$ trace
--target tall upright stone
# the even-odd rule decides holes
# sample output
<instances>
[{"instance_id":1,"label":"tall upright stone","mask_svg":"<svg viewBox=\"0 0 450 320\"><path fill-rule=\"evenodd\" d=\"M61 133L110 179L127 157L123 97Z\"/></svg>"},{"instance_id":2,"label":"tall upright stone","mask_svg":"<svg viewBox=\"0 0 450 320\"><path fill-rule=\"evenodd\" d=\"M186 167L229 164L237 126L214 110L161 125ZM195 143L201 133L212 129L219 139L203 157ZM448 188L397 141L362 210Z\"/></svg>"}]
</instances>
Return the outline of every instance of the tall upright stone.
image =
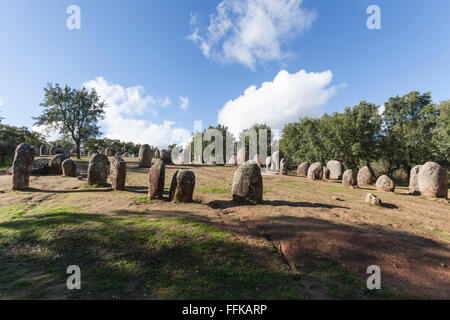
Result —
<instances>
[{"instance_id":1,"label":"tall upright stone","mask_svg":"<svg viewBox=\"0 0 450 320\"><path fill-rule=\"evenodd\" d=\"M357 178L358 184L359 186L364 185L372 185L375 181L375 177L372 170L367 166L365 166L358 171Z\"/></svg>"},{"instance_id":2,"label":"tall upright stone","mask_svg":"<svg viewBox=\"0 0 450 320\"><path fill-rule=\"evenodd\" d=\"M76 176L76 171L77 167L76 162L70 159L65 159L62 163L62 172L63 176L74 177Z\"/></svg>"},{"instance_id":3,"label":"tall upright stone","mask_svg":"<svg viewBox=\"0 0 450 320\"><path fill-rule=\"evenodd\" d=\"M288 175L288 166L286 160L283 158L280 163L280 174L283 175Z\"/></svg>"},{"instance_id":4,"label":"tall upright stone","mask_svg":"<svg viewBox=\"0 0 450 320\"><path fill-rule=\"evenodd\" d=\"M161 158L165 165L169 165L173 164L172 159L171 153L166 150L162 150L160 154Z\"/></svg>"},{"instance_id":5,"label":"tall upright stone","mask_svg":"<svg viewBox=\"0 0 450 320\"><path fill-rule=\"evenodd\" d=\"M163 198L165 178L165 165L162 160L158 160L149 170L148 177L148 200L158 199L162 199Z\"/></svg>"},{"instance_id":6,"label":"tall upright stone","mask_svg":"<svg viewBox=\"0 0 450 320\"><path fill-rule=\"evenodd\" d=\"M29 185L29 179L31 174L35 156L34 151L28 143L23 143L16 147L12 168L12 190L21 190L27 188Z\"/></svg>"},{"instance_id":7,"label":"tall upright stone","mask_svg":"<svg viewBox=\"0 0 450 320\"><path fill-rule=\"evenodd\" d=\"M174 175L172 179L170 190L170 201L177 202L193 202L193 193L195 186L195 176L194 172L187 170L177 170Z\"/></svg>"},{"instance_id":8,"label":"tall upright stone","mask_svg":"<svg viewBox=\"0 0 450 320\"><path fill-rule=\"evenodd\" d=\"M307 162L303 162L298 166L297 171L298 176L305 177L309 176L308 175L308 171L310 164Z\"/></svg>"},{"instance_id":9,"label":"tall upright stone","mask_svg":"<svg viewBox=\"0 0 450 320\"><path fill-rule=\"evenodd\" d=\"M111 185L113 190L125 190L126 174L126 163L122 158L118 157L114 157L110 158L110 175Z\"/></svg>"},{"instance_id":10,"label":"tall upright stone","mask_svg":"<svg viewBox=\"0 0 450 320\"><path fill-rule=\"evenodd\" d=\"M420 168L423 167L420 165L416 165L418 166L413 167L410 172L409 187L409 193L412 194L420 194L420 190L418 180Z\"/></svg>"},{"instance_id":11,"label":"tall upright stone","mask_svg":"<svg viewBox=\"0 0 450 320\"><path fill-rule=\"evenodd\" d=\"M386 175L383 175L379 177L376 182L376 187L378 191L390 192L394 192L395 190L395 184L393 180Z\"/></svg>"},{"instance_id":12,"label":"tall upright stone","mask_svg":"<svg viewBox=\"0 0 450 320\"><path fill-rule=\"evenodd\" d=\"M105 185L107 182L108 175L110 167L110 163L107 156L104 154L96 154L91 157L88 167L88 184L93 185Z\"/></svg>"},{"instance_id":13,"label":"tall upright stone","mask_svg":"<svg viewBox=\"0 0 450 320\"><path fill-rule=\"evenodd\" d=\"M66 155L64 154L57 154L53 156L49 163L49 170L51 174L55 174L62 175L63 173L62 163L67 159Z\"/></svg>"},{"instance_id":14,"label":"tall upright stone","mask_svg":"<svg viewBox=\"0 0 450 320\"><path fill-rule=\"evenodd\" d=\"M259 168L263 167L262 166L261 160L260 159L259 154L257 154L255 155L253 160L258 164Z\"/></svg>"},{"instance_id":15,"label":"tall upright stone","mask_svg":"<svg viewBox=\"0 0 450 320\"><path fill-rule=\"evenodd\" d=\"M353 187L357 186L357 174L355 170L349 169L343 173L342 180L342 184L347 187Z\"/></svg>"},{"instance_id":16,"label":"tall upright stone","mask_svg":"<svg viewBox=\"0 0 450 320\"><path fill-rule=\"evenodd\" d=\"M340 162L336 160L332 160L327 163L327 168L328 168L330 172L329 179L332 180L341 180L344 171L341 162Z\"/></svg>"},{"instance_id":17,"label":"tall upright stone","mask_svg":"<svg viewBox=\"0 0 450 320\"><path fill-rule=\"evenodd\" d=\"M322 180L323 174L323 167L321 163L320 162L316 162L311 165L308 170L308 174L307 177L312 180Z\"/></svg>"},{"instance_id":18,"label":"tall upright stone","mask_svg":"<svg viewBox=\"0 0 450 320\"><path fill-rule=\"evenodd\" d=\"M430 198L448 198L448 177L446 169L438 164L433 162L427 162L420 168L419 173L418 180L420 192L423 195Z\"/></svg>"},{"instance_id":19,"label":"tall upright stone","mask_svg":"<svg viewBox=\"0 0 450 320\"><path fill-rule=\"evenodd\" d=\"M110 147L107 147L105 150L105 154L107 157L111 157L112 155L112 151Z\"/></svg>"},{"instance_id":20,"label":"tall upright stone","mask_svg":"<svg viewBox=\"0 0 450 320\"><path fill-rule=\"evenodd\" d=\"M46 145L42 145L40 148L40 156L44 156L47 155L47 147Z\"/></svg>"},{"instance_id":21,"label":"tall upright stone","mask_svg":"<svg viewBox=\"0 0 450 320\"><path fill-rule=\"evenodd\" d=\"M232 190L233 200L239 202L247 202L251 201L262 202L263 200L263 181L260 169L256 163L247 162L239 167L235 172L233 181Z\"/></svg>"},{"instance_id":22,"label":"tall upright stone","mask_svg":"<svg viewBox=\"0 0 450 320\"><path fill-rule=\"evenodd\" d=\"M236 157L237 165L242 165L247 161L249 160L249 151L244 148L243 148L239 150Z\"/></svg>"},{"instance_id":23,"label":"tall upright stone","mask_svg":"<svg viewBox=\"0 0 450 320\"><path fill-rule=\"evenodd\" d=\"M149 145L147 144L145 144L140 147L138 161L139 159L139 167L144 168L150 168L153 155L152 151Z\"/></svg>"},{"instance_id":24,"label":"tall upright stone","mask_svg":"<svg viewBox=\"0 0 450 320\"><path fill-rule=\"evenodd\" d=\"M266 169L266 171L269 171L270 169L270 165L271 167L272 160L270 156L268 156L265 161Z\"/></svg>"},{"instance_id":25,"label":"tall upright stone","mask_svg":"<svg viewBox=\"0 0 450 320\"><path fill-rule=\"evenodd\" d=\"M54 156L52 155L56 155L56 148L55 146L51 146L48 153L50 154L48 155Z\"/></svg>"},{"instance_id":26,"label":"tall upright stone","mask_svg":"<svg viewBox=\"0 0 450 320\"><path fill-rule=\"evenodd\" d=\"M273 171L278 172L280 168L280 152L278 151L276 151L272 153L271 158L271 171Z\"/></svg>"}]
</instances>

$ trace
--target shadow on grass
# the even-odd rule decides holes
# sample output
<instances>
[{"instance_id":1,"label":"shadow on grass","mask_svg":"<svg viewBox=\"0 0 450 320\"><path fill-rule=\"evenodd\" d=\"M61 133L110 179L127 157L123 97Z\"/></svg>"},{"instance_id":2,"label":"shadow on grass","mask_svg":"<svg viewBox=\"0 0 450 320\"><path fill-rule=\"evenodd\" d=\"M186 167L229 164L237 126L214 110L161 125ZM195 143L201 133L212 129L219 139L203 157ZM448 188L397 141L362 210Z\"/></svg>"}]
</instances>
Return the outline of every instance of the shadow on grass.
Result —
<instances>
[{"instance_id":1,"label":"shadow on grass","mask_svg":"<svg viewBox=\"0 0 450 320\"><path fill-rule=\"evenodd\" d=\"M264 205L277 207L280 206L296 207L315 208L324 208L331 209L336 208L347 209L351 208L341 206L326 204L319 203L299 202L286 201L280 200L274 201L263 201L262 203L258 203L258 205ZM251 206L255 204L240 202L230 200L216 200L208 203L209 206L214 209L226 209L236 207Z\"/></svg>"}]
</instances>

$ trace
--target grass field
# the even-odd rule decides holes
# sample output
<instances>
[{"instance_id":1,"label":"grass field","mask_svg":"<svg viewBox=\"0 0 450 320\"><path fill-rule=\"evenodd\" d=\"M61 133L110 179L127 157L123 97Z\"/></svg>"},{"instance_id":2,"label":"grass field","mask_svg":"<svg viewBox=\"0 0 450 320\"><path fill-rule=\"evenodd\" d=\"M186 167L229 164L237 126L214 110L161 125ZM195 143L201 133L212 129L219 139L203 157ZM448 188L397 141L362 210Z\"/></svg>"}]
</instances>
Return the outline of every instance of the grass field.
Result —
<instances>
[{"instance_id":1,"label":"grass field","mask_svg":"<svg viewBox=\"0 0 450 320\"><path fill-rule=\"evenodd\" d=\"M195 203L182 204L159 200L146 200L147 169L138 168L135 159L128 159L127 190L114 192L109 187L85 188L86 180L55 176L32 177L29 190L18 192L10 191L10 176L0 175L0 299L291 299L346 299L449 298L449 204L406 195L406 190L400 189L394 194L376 193L386 202L384 208L363 204L364 194L375 191L371 187L350 190L333 181L312 182L295 176L264 176L264 203L245 206L231 202L231 185L234 168L205 166L169 166L166 171L166 198L173 173L180 167L190 168L196 175ZM374 263L382 269L382 290L372 292L366 288L366 268ZM66 268L77 264L81 270L82 290L68 290ZM86 157L79 162L79 173L84 176L87 162ZM335 194L343 201L331 200Z\"/></svg>"}]
</instances>

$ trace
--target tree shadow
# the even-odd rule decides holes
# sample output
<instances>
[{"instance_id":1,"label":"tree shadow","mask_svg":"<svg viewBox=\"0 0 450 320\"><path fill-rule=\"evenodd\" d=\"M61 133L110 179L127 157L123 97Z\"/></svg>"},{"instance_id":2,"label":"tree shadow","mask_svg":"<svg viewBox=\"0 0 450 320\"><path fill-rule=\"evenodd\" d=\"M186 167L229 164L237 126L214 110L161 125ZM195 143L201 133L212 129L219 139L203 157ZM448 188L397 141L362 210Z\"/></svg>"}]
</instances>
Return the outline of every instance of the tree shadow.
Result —
<instances>
[{"instance_id":1,"label":"tree shadow","mask_svg":"<svg viewBox=\"0 0 450 320\"><path fill-rule=\"evenodd\" d=\"M349 209L351 208L340 206L327 204L317 203L301 202L297 202L278 200L272 201L266 200L258 204L277 207L281 206L285 206L297 208L297 207L314 208L325 208L329 209L338 208L345 209ZM240 207L256 205L252 203L241 202L230 200L215 200L208 203L208 206L214 209L226 209L236 207Z\"/></svg>"},{"instance_id":2,"label":"tree shadow","mask_svg":"<svg viewBox=\"0 0 450 320\"><path fill-rule=\"evenodd\" d=\"M31 187L27 188L21 191L36 193L54 193L59 194L80 193L91 193L91 192L95 193L95 192L99 193L110 192L114 190L110 186L103 186L96 188L85 188L81 189L61 190L53 190L39 189Z\"/></svg>"}]
</instances>

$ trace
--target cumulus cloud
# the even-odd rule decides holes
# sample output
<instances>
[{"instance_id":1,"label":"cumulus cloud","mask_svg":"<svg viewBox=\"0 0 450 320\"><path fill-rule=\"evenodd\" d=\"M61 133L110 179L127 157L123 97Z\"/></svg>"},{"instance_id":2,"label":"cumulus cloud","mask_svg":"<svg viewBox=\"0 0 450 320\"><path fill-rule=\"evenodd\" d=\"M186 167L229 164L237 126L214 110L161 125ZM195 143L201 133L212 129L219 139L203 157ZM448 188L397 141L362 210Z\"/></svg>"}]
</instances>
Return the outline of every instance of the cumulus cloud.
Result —
<instances>
[{"instance_id":1,"label":"cumulus cloud","mask_svg":"<svg viewBox=\"0 0 450 320\"><path fill-rule=\"evenodd\" d=\"M317 13L312 10L308 10L301 7L303 0L224 0L216 7L216 12L210 15L209 25L205 28L199 23L197 14L191 15L190 23L192 27L192 33L187 37L200 48L206 57L219 59L224 62L232 61L242 63L253 70L258 62L264 62L272 60L279 60L291 54L282 50L282 44L311 27L312 24L317 17Z\"/></svg>"},{"instance_id":2,"label":"cumulus cloud","mask_svg":"<svg viewBox=\"0 0 450 320\"><path fill-rule=\"evenodd\" d=\"M181 105L180 103L180 108L185 111L187 111L189 104L189 98L187 97L179 96L179 98Z\"/></svg>"},{"instance_id":3,"label":"cumulus cloud","mask_svg":"<svg viewBox=\"0 0 450 320\"><path fill-rule=\"evenodd\" d=\"M242 95L235 99L227 102L219 112L218 117L218 123L228 126L229 130L236 136L244 129L251 127L255 123L265 123L273 128L280 129L286 124L290 122L297 121L300 116L308 116L313 117L322 115L324 111L323 108L324 104L335 94L338 87L334 86L330 86L333 76L332 71L327 71L319 73L309 73L303 70L293 74L284 70L279 72L271 82L265 82L259 89L254 85L247 88Z\"/></svg>"},{"instance_id":4,"label":"cumulus cloud","mask_svg":"<svg viewBox=\"0 0 450 320\"><path fill-rule=\"evenodd\" d=\"M118 139L143 144L145 143L163 148L171 144L180 144L184 145L190 141L191 135L189 131L183 128L176 127L176 122L165 120L160 123L156 123L141 118L146 115L157 115L156 105L167 106L171 103L169 98L159 98L145 94L144 88L140 86L125 88L118 84L108 83L104 78L100 77L83 84L87 88L94 88L97 92L105 101L107 105L105 112L105 119L101 121L101 125L106 137L113 139Z\"/></svg>"}]
</instances>

